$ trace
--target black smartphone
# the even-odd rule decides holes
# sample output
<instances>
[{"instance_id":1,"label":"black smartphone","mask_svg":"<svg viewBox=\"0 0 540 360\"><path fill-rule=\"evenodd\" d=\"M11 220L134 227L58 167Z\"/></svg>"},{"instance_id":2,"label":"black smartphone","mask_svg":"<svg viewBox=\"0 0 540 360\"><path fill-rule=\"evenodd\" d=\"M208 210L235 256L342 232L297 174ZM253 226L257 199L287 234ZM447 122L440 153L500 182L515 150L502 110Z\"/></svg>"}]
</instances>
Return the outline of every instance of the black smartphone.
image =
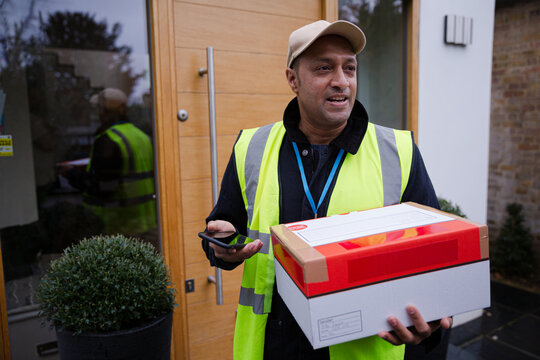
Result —
<instances>
[{"instance_id":1,"label":"black smartphone","mask_svg":"<svg viewBox=\"0 0 540 360\"><path fill-rule=\"evenodd\" d=\"M241 235L234 231L219 231L213 232L206 231L202 232L198 232L198 236L203 239L211 242L217 245L226 249L242 249L246 244L246 236ZM228 244L230 243L224 241L232 241L235 236L239 235L238 236L237 242L233 244Z\"/></svg>"}]
</instances>

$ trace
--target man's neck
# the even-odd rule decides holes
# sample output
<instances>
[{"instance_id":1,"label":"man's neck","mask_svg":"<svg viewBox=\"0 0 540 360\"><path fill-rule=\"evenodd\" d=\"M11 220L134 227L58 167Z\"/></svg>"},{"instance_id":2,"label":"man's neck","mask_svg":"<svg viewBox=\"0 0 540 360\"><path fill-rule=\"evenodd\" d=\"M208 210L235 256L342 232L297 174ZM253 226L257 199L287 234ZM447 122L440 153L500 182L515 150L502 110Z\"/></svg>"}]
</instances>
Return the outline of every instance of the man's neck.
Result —
<instances>
[{"instance_id":1,"label":"man's neck","mask_svg":"<svg viewBox=\"0 0 540 360\"><path fill-rule=\"evenodd\" d=\"M347 122L345 122L334 128L321 128L314 126L310 123L301 119L299 123L299 128L304 134L307 138L310 144L315 145L325 145L329 144L333 140L341 133L346 126Z\"/></svg>"}]
</instances>

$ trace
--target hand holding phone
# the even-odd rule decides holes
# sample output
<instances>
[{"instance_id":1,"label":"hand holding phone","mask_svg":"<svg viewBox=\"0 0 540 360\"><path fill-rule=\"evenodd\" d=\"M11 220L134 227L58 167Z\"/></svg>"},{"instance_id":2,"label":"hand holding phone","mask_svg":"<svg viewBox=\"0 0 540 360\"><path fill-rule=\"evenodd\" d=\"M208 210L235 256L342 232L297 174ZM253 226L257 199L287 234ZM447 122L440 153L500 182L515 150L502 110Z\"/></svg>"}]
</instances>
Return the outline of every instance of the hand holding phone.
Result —
<instances>
[{"instance_id":1,"label":"hand holding phone","mask_svg":"<svg viewBox=\"0 0 540 360\"><path fill-rule=\"evenodd\" d=\"M199 232L198 236L203 239L215 244L225 249L242 249L246 244L246 237L237 233L236 231L205 231L203 232ZM237 243L231 244L230 243L237 235Z\"/></svg>"},{"instance_id":2,"label":"hand holding phone","mask_svg":"<svg viewBox=\"0 0 540 360\"><path fill-rule=\"evenodd\" d=\"M238 240L237 242L245 245L237 245L241 249L238 249L229 244L238 233L230 222L223 220L212 220L207 223L207 231L198 235L203 239L203 245L210 246L214 249L214 253L215 257L229 263L239 263L251 257L261 250L263 244L261 240L257 239L253 240L244 237ZM201 235L209 232L212 233L224 232L228 230L228 234L223 233L216 236L209 236L220 243L216 244L213 240L205 239ZM231 235L231 238L226 237Z\"/></svg>"}]
</instances>

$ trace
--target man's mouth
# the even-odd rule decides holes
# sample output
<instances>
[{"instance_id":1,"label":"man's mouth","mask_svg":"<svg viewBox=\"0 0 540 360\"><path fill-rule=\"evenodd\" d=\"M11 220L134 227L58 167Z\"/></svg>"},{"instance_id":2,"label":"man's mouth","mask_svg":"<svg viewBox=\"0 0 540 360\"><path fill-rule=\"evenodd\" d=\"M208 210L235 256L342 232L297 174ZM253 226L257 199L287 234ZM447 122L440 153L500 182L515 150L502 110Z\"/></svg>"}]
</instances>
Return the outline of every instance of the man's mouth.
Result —
<instances>
[{"instance_id":1,"label":"man's mouth","mask_svg":"<svg viewBox=\"0 0 540 360\"><path fill-rule=\"evenodd\" d=\"M339 95L341 96L332 96L327 98L327 101L337 104L340 104L345 103L348 101L348 97L347 96L343 96Z\"/></svg>"}]
</instances>

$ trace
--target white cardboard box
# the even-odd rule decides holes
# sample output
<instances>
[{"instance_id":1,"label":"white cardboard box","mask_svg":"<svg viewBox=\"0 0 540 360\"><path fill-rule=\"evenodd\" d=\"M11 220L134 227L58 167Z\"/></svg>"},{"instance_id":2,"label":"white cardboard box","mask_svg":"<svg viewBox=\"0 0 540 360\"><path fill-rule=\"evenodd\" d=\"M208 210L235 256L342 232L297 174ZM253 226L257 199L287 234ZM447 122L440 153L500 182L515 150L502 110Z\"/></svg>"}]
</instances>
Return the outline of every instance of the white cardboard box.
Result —
<instances>
[{"instance_id":1,"label":"white cardboard box","mask_svg":"<svg viewBox=\"0 0 540 360\"><path fill-rule=\"evenodd\" d=\"M453 314L457 314L490 306L490 292L489 273L489 260L472 264L390 281L309 299L305 297L279 263L275 260L278 291L293 314L295 319L315 349L374 335L383 330L391 330L386 320L389 315L395 315L406 327L412 324L404 308L409 304L415 305L425 319L434 320Z\"/></svg>"}]
</instances>

